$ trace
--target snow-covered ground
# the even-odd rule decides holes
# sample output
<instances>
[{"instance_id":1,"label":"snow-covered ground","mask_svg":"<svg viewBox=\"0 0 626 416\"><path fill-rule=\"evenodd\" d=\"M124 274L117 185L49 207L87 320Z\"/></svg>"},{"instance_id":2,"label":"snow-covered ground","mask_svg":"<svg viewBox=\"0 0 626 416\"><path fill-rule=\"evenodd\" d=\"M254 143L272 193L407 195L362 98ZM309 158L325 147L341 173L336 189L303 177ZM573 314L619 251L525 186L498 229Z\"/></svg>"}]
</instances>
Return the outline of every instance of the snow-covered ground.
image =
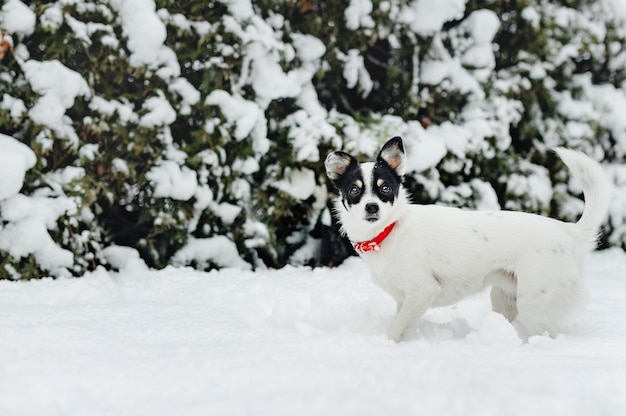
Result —
<instances>
[{"instance_id":1,"label":"snow-covered ground","mask_svg":"<svg viewBox=\"0 0 626 416\"><path fill-rule=\"evenodd\" d=\"M524 344L510 324L489 309L488 295L473 297L454 307L429 311L414 335L401 345L388 341L384 333L395 309L391 300L371 282L362 262L356 258L335 269L286 268L281 270L245 271L230 269L207 273L172 267L159 271L144 269L139 262L129 262L121 272L96 271L80 279L0 282L0 415L22 415L400 415L626 415L626 254L618 249L591 254L587 267L590 302L570 331L554 339L544 336L532 337Z\"/></svg>"},{"instance_id":2,"label":"snow-covered ground","mask_svg":"<svg viewBox=\"0 0 626 416\"><path fill-rule=\"evenodd\" d=\"M618 249L593 254L587 266L591 302L568 332L554 339L540 335L523 342L506 319L490 311L487 295L473 297L454 307L429 311L409 340L397 345L384 336L394 312L393 301L371 282L363 264L356 258L335 269L224 270L207 273L176 267L149 271L137 256L133 260L123 248L106 247L106 260L121 272L99 270L79 279L0 281L0 416L97 415L525 415L626 415L626 254ZM65 4L87 7L85 1L51 1L40 16L22 0L7 0L0 9L0 24L17 41L12 51L30 87L40 96L29 109L20 97L3 96L1 105L18 121L28 111L28 119L76 146L81 156L92 160L99 150L97 145L81 143L66 112L79 96L89 101L90 109L105 116L115 113L123 120L147 127L164 124L164 159L147 173L158 197L188 200L195 195L199 211L210 207L227 225L239 214L239 206L214 200L211 191L183 163L188 155L175 147L168 125L198 102L219 107L236 140L250 139L257 159L236 160L246 176L261 168L258 160L270 147L264 110L273 99L293 97L301 110L284 118L298 161L318 162L318 141L338 137L314 91L312 79L327 46L308 34L290 33L293 44L285 43L281 16L273 16L273 25L254 15L250 0L224 0L229 12L223 23L245 48L248 67L231 91L213 91L205 97L181 74L177 55L166 43L167 19L187 19L156 8L154 0L105 1L120 21L131 65L155 71L184 101L176 110L161 91L145 100L141 118L125 100L105 100L78 72L57 61L36 61L21 40L35 32L36 23L55 31L65 20L77 38L89 43L89 30L114 49L120 40L112 26L80 21L62 13ZM419 123L388 115L381 119L380 132L388 130L410 139L408 167L416 173L435 168L449 151L463 159L468 152L480 151L484 137L499 137L502 150L510 145L509 129L521 116L521 104L513 100L484 101L480 75L472 75L466 67L482 69L475 74L490 75L495 66L492 43L501 21L492 11L475 11L460 28L472 39L463 53L453 57L443 48L420 63L413 84L437 85L446 78L458 90L475 95L462 127L446 122L423 129ZM61 215L77 216L79 203L46 189L21 195L25 173L36 164L35 153L13 137L0 134L0 249L18 259L32 254L40 266L58 276L69 275L75 255L57 245L48 234ZM610 85L592 85L590 74L577 77L584 102L564 92L558 110L578 138L590 118L610 129L622 148L626 143L623 112L626 102L622 90ZM433 35L448 21L464 16L465 0L428 1L414 0L396 9L397 24L407 25L416 35ZM173 258L181 264L210 260L216 264L244 266L232 241L221 235L204 241L193 240ZM295 170L272 186L304 201L319 190L312 169ZM367 96L373 83L356 48L341 52L346 83ZM364 131L353 121L345 129L347 150L374 154L380 138L376 130ZM371 0L351 0L345 16L351 30L373 27ZM532 183L533 196L549 204L549 172L535 167L528 180L514 176L511 183L521 189ZM68 166L41 181L61 188L85 173L81 166ZM481 208L499 209L494 191L476 178L470 188L484 196ZM623 226L624 192L620 191L611 211L615 229ZM622 164L610 168L620 190L626 182ZM302 64L285 73L282 57L291 56ZM40 135L35 142L42 146L52 146L52 136ZM123 159L117 159L112 166L120 172L129 170ZM241 94L248 85L254 90L255 102ZM539 16L532 7L526 8L525 20ZM623 1L614 0L617 10L624 10Z\"/></svg>"}]
</instances>

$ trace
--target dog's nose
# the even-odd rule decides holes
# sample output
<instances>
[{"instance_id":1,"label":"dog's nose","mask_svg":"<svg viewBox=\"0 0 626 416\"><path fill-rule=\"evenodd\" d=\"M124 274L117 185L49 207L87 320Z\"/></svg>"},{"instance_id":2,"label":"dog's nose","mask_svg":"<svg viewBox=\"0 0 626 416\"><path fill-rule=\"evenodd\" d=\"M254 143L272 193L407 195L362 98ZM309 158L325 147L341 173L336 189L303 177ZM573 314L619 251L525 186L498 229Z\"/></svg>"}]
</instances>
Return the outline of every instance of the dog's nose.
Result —
<instances>
[{"instance_id":1,"label":"dog's nose","mask_svg":"<svg viewBox=\"0 0 626 416\"><path fill-rule=\"evenodd\" d=\"M368 203L367 205L366 203L365 209L366 213L370 214L374 214L378 212L379 211L379 207L378 204L374 203Z\"/></svg>"}]
</instances>

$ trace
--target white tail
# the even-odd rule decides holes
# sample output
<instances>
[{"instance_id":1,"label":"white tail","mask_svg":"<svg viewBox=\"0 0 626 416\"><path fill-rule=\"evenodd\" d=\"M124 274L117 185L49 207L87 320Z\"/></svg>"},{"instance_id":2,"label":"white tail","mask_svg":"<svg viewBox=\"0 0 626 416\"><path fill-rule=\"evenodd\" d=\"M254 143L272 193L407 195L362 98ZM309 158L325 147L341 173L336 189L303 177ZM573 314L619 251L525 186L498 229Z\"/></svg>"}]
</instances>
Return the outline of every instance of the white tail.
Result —
<instances>
[{"instance_id":1,"label":"white tail","mask_svg":"<svg viewBox=\"0 0 626 416\"><path fill-rule=\"evenodd\" d=\"M595 246L600 232L600 227L607 215L611 194L612 187L608 178L599 163L580 152L560 147L554 149L561 159L571 171L573 176L580 182L583 190L585 202L583 213L577 224L588 235L590 240Z\"/></svg>"}]
</instances>

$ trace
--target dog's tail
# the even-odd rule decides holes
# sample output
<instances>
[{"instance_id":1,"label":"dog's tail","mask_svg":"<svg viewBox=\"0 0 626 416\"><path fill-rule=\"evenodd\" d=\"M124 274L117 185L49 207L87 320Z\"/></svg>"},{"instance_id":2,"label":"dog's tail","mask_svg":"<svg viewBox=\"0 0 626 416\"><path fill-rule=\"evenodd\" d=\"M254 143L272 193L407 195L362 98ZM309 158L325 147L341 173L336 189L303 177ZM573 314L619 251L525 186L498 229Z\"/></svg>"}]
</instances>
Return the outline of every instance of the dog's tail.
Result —
<instances>
[{"instance_id":1,"label":"dog's tail","mask_svg":"<svg viewBox=\"0 0 626 416\"><path fill-rule=\"evenodd\" d=\"M554 149L558 155L582 186L585 202L583 213L577 224L588 236L591 243L595 246L600 233L600 227L607 215L611 195L612 187L608 178L602 169L599 163L580 152L560 147Z\"/></svg>"}]
</instances>

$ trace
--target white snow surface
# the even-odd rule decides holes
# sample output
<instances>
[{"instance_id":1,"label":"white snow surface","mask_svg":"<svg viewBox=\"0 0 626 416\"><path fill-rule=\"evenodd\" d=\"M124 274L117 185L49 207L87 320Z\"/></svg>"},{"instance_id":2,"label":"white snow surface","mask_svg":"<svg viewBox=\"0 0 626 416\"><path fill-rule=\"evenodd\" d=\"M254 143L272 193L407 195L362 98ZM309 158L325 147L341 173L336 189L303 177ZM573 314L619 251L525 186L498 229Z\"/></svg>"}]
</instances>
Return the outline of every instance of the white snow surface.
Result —
<instances>
[{"instance_id":1,"label":"white snow surface","mask_svg":"<svg viewBox=\"0 0 626 416\"><path fill-rule=\"evenodd\" d=\"M207 272L171 267L157 272L131 263L119 272L95 271L80 279L0 282L0 415L208 415L379 415L383 414L466 415L626 415L626 253L616 249L592 254L586 270L591 302L568 332L555 338L536 336L523 343L511 325L501 316L490 311L487 293L465 300L456 306L428 311L415 334L399 345L387 340L385 331L394 312L393 301L371 282L363 263L355 257L334 270L287 267L281 270L244 271L235 269Z\"/></svg>"}]
</instances>

